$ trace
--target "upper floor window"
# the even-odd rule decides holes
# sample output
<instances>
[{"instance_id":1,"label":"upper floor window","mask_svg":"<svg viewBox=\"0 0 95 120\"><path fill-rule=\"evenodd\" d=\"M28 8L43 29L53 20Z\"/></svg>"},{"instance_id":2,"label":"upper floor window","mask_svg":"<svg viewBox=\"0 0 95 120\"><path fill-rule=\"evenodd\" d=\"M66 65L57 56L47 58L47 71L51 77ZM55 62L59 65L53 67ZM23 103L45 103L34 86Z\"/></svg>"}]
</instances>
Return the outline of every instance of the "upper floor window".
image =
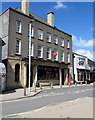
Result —
<instances>
[{"instance_id":1,"label":"upper floor window","mask_svg":"<svg viewBox=\"0 0 95 120\"><path fill-rule=\"evenodd\" d=\"M20 21L16 21L16 32L21 33L21 22Z\"/></svg>"},{"instance_id":2,"label":"upper floor window","mask_svg":"<svg viewBox=\"0 0 95 120\"><path fill-rule=\"evenodd\" d=\"M60 40L60 44L63 48L64 46L64 38L61 38Z\"/></svg>"},{"instance_id":3,"label":"upper floor window","mask_svg":"<svg viewBox=\"0 0 95 120\"><path fill-rule=\"evenodd\" d=\"M38 32L38 39L43 40L43 31L39 29Z\"/></svg>"},{"instance_id":4,"label":"upper floor window","mask_svg":"<svg viewBox=\"0 0 95 120\"><path fill-rule=\"evenodd\" d=\"M67 62L70 63L70 54L71 53L67 52Z\"/></svg>"},{"instance_id":5,"label":"upper floor window","mask_svg":"<svg viewBox=\"0 0 95 120\"><path fill-rule=\"evenodd\" d=\"M33 56L33 53L34 47L33 43L31 43L30 50L30 55ZM28 56L29 54L29 40L28 42Z\"/></svg>"},{"instance_id":6,"label":"upper floor window","mask_svg":"<svg viewBox=\"0 0 95 120\"><path fill-rule=\"evenodd\" d=\"M51 59L51 48L47 48L47 59Z\"/></svg>"},{"instance_id":7,"label":"upper floor window","mask_svg":"<svg viewBox=\"0 0 95 120\"><path fill-rule=\"evenodd\" d=\"M31 35L30 32L30 24L28 24L28 37L30 34L33 38L34 34L34 28L35 27L31 26Z\"/></svg>"},{"instance_id":8,"label":"upper floor window","mask_svg":"<svg viewBox=\"0 0 95 120\"><path fill-rule=\"evenodd\" d=\"M54 44L58 44L58 38L55 34L54 37Z\"/></svg>"},{"instance_id":9,"label":"upper floor window","mask_svg":"<svg viewBox=\"0 0 95 120\"><path fill-rule=\"evenodd\" d=\"M61 61L64 62L64 52L62 50L61 55Z\"/></svg>"},{"instance_id":10,"label":"upper floor window","mask_svg":"<svg viewBox=\"0 0 95 120\"><path fill-rule=\"evenodd\" d=\"M55 62L56 61L58 61L58 50L54 50L53 54Z\"/></svg>"},{"instance_id":11,"label":"upper floor window","mask_svg":"<svg viewBox=\"0 0 95 120\"><path fill-rule=\"evenodd\" d=\"M21 40L20 39L16 39L16 54L21 54Z\"/></svg>"},{"instance_id":12,"label":"upper floor window","mask_svg":"<svg viewBox=\"0 0 95 120\"><path fill-rule=\"evenodd\" d=\"M38 45L38 58L43 58L43 46L42 45Z\"/></svg>"},{"instance_id":13,"label":"upper floor window","mask_svg":"<svg viewBox=\"0 0 95 120\"><path fill-rule=\"evenodd\" d=\"M51 42L51 34L49 33L47 33L46 40L47 38L47 42Z\"/></svg>"},{"instance_id":14,"label":"upper floor window","mask_svg":"<svg viewBox=\"0 0 95 120\"><path fill-rule=\"evenodd\" d=\"M68 39L67 42L67 48L70 48L70 43Z\"/></svg>"}]
</instances>

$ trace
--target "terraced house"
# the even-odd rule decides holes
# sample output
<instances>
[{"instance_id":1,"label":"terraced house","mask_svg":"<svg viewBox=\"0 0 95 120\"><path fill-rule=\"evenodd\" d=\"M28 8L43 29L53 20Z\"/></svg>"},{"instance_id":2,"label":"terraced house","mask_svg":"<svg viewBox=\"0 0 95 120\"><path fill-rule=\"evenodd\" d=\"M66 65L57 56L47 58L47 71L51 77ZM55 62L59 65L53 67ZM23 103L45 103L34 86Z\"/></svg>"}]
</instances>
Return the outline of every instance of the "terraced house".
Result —
<instances>
[{"instance_id":1,"label":"terraced house","mask_svg":"<svg viewBox=\"0 0 95 120\"><path fill-rule=\"evenodd\" d=\"M33 83L37 84L39 80L42 81L48 81L52 80L53 84L57 84L62 85L67 84L67 77L70 75L73 81L73 76L72 55L72 37L71 35L60 30L55 27L54 22L54 13L52 12L48 13L47 16L47 20L44 19L32 13L29 13L29 2L26 2L26 0L22 0L22 6L21 8L17 8L15 9L9 8L4 12L0 15L1 26L0 27L2 28L1 35L0 35L3 40L6 44L3 48L3 62L5 63L7 70L7 74L6 89L9 89L23 87L27 86L28 88L29 80L29 35L30 37L29 33L31 29L31 79L30 84L32 88L33 84ZM32 26L29 25L31 24Z\"/></svg>"}]
</instances>

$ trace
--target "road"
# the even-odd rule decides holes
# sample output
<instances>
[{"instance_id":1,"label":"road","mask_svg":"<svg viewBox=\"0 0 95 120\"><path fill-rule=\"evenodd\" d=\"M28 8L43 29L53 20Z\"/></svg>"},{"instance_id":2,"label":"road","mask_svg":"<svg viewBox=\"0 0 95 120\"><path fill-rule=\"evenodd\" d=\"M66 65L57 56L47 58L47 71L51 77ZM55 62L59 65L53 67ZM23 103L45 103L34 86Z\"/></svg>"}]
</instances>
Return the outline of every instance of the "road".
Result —
<instances>
[{"instance_id":1,"label":"road","mask_svg":"<svg viewBox=\"0 0 95 120\"><path fill-rule=\"evenodd\" d=\"M84 85L86 86L79 86L66 88L54 89L50 90L46 90L42 92L36 96L34 97L30 97L28 98L15 100L11 101L7 101L2 103L2 114L3 118L8 116L10 115L14 115L20 113L26 112L28 111L40 109L46 106L50 106L55 105L62 102L72 101L78 99L88 97L93 97L93 89L95 92L95 87L94 90L92 85L86 85L88 86Z\"/></svg>"}]
</instances>

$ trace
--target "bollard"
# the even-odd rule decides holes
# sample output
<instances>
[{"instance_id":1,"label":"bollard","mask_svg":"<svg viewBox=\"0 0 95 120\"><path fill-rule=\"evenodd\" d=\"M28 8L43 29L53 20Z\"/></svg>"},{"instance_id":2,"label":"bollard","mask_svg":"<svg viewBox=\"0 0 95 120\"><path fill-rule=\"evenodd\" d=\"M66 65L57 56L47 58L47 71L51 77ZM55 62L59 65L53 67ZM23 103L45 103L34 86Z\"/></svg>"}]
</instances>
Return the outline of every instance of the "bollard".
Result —
<instances>
[{"instance_id":1,"label":"bollard","mask_svg":"<svg viewBox=\"0 0 95 120\"><path fill-rule=\"evenodd\" d=\"M77 83L75 81L75 86L77 86Z\"/></svg>"},{"instance_id":2,"label":"bollard","mask_svg":"<svg viewBox=\"0 0 95 120\"><path fill-rule=\"evenodd\" d=\"M86 84L87 86L87 82L86 80Z\"/></svg>"},{"instance_id":3,"label":"bollard","mask_svg":"<svg viewBox=\"0 0 95 120\"><path fill-rule=\"evenodd\" d=\"M26 85L24 88L24 96L26 96Z\"/></svg>"},{"instance_id":4,"label":"bollard","mask_svg":"<svg viewBox=\"0 0 95 120\"><path fill-rule=\"evenodd\" d=\"M51 88L53 88L53 81L51 81Z\"/></svg>"},{"instance_id":5,"label":"bollard","mask_svg":"<svg viewBox=\"0 0 95 120\"><path fill-rule=\"evenodd\" d=\"M81 81L81 85L82 87L82 83Z\"/></svg>"},{"instance_id":6,"label":"bollard","mask_svg":"<svg viewBox=\"0 0 95 120\"><path fill-rule=\"evenodd\" d=\"M42 84L40 82L40 89L42 89Z\"/></svg>"}]
</instances>

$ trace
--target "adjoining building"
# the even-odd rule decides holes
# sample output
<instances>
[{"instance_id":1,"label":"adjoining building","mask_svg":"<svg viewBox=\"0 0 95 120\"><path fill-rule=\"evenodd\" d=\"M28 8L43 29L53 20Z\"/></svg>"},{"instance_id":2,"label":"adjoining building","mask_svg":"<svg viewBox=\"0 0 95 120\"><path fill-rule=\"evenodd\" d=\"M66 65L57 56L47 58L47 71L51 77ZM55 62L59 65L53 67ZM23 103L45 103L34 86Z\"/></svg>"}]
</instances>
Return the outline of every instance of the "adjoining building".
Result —
<instances>
[{"instance_id":1,"label":"adjoining building","mask_svg":"<svg viewBox=\"0 0 95 120\"><path fill-rule=\"evenodd\" d=\"M5 44L5 43L0 37L0 62L2 62L2 48Z\"/></svg>"},{"instance_id":2,"label":"adjoining building","mask_svg":"<svg viewBox=\"0 0 95 120\"><path fill-rule=\"evenodd\" d=\"M30 83L32 88L34 82L35 85L39 80L44 80L42 81L49 80L54 80L56 84L62 85L67 84L68 80L67 79L70 75L72 79L71 78L71 83L73 83L73 76L72 55L72 37L71 35L60 30L54 25L54 13L52 12L48 13L47 16L47 20L44 19L32 13L29 13L29 3L24 0L22 0L22 7L20 10L19 8L15 9L9 8L4 12L0 15L0 21L2 21L2 23L0 26L2 28L2 32L1 36L5 42L6 44L3 48L3 61L6 66L7 70L7 77L6 88L9 89L23 87L27 86L28 88L29 76L29 70L28 72L29 66L29 59L28 61L29 55L29 34L30 28L28 27L33 18L34 20L35 21L30 24L32 24L31 31L31 37L32 41L31 46L31 81Z\"/></svg>"},{"instance_id":3,"label":"adjoining building","mask_svg":"<svg viewBox=\"0 0 95 120\"><path fill-rule=\"evenodd\" d=\"M90 68L90 82L95 82L95 62L89 59L88 60L88 64Z\"/></svg>"},{"instance_id":4,"label":"adjoining building","mask_svg":"<svg viewBox=\"0 0 95 120\"><path fill-rule=\"evenodd\" d=\"M89 82L87 83L93 82L93 74L91 73L94 73L90 71L93 71L95 66L95 62L92 61L85 56L77 54L78 53L73 53L73 59L74 73L74 81L77 82L84 82L82 83Z\"/></svg>"},{"instance_id":5,"label":"adjoining building","mask_svg":"<svg viewBox=\"0 0 95 120\"><path fill-rule=\"evenodd\" d=\"M0 93L5 90L6 84L6 70L5 66L2 62L2 48L5 44L5 43L0 37Z\"/></svg>"}]
</instances>

